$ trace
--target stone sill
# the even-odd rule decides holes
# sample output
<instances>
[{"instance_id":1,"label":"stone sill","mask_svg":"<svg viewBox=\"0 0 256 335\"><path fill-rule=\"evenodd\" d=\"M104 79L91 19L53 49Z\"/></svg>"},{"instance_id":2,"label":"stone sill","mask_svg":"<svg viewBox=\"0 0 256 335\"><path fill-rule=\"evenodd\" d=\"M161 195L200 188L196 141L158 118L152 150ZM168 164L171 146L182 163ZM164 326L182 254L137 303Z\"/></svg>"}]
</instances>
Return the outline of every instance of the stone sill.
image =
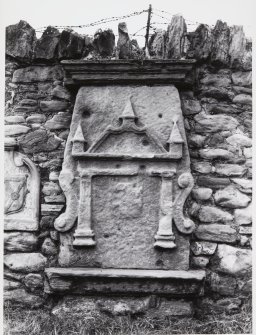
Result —
<instances>
[{"instance_id":1,"label":"stone sill","mask_svg":"<svg viewBox=\"0 0 256 335\"><path fill-rule=\"evenodd\" d=\"M60 61L65 71L65 85L70 86L100 85L113 84L117 85L122 84L144 84L148 85L163 84L192 85L193 83L193 77L192 70L195 60L170 60L70 60Z\"/></svg>"},{"instance_id":2,"label":"stone sill","mask_svg":"<svg viewBox=\"0 0 256 335\"><path fill-rule=\"evenodd\" d=\"M49 268L45 270L47 281L46 280L45 293L56 293L93 294L97 293L112 294L118 293L121 294L127 293L142 294L148 293L153 294L177 296L192 295L202 295L205 275L205 270L176 271L172 270L153 270L131 269L109 269L87 268Z\"/></svg>"}]
</instances>

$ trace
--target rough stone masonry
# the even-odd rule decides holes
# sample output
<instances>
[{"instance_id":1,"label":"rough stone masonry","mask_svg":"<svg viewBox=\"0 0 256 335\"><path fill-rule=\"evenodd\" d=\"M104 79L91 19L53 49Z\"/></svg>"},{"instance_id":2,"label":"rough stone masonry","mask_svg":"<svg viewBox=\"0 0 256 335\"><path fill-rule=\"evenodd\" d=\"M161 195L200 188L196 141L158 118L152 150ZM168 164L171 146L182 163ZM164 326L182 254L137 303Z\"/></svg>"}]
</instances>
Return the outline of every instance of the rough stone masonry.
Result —
<instances>
[{"instance_id":1,"label":"rough stone masonry","mask_svg":"<svg viewBox=\"0 0 256 335\"><path fill-rule=\"evenodd\" d=\"M117 44L112 30L98 30L93 38L70 31L48 27L39 40L30 25L24 21L6 28L5 175L4 266L5 302L35 308L48 305L54 314L94 311L116 315L130 314L190 316L196 311L207 313L213 311L218 313L238 311L251 296L251 267L252 127L252 102L251 41L246 38L241 26L229 27L219 20L213 29L203 23L193 32L187 33L185 19L174 15L166 31L158 30L151 37L149 44L150 59L144 59L144 52L134 40L130 40L126 23L120 23Z\"/></svg>"}]
</instances>

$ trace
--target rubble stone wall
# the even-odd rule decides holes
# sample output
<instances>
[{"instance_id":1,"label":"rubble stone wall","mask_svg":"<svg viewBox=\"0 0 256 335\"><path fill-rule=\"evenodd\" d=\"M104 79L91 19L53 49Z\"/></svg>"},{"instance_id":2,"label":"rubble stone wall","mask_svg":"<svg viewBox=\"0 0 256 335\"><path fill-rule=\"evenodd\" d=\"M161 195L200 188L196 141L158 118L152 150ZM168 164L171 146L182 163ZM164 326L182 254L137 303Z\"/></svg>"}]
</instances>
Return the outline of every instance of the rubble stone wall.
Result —
<instances>
[{"instance_id":1,"label":"rubble stone wall","mask_svg":"<svg viewBox=\"0 0 256 335\"><path fill-rule=\"evenodd\" d=\"M196 302L196 307L205 311L238 311L251 293L251 253L252 139L252 99L251 42L246 39L242 27L238 26L229 27L219 20L213 30L206 25L200 25L195 32L187 33L184 18L175 15L166 31L156 31L149 41L149 53L152 58L196 59L194 85L190 88L180 89L180 93L191 160L191 168L195 181L195 186L187 203L188 212L198 226L192 237L190 257L191 269L206 269L205 295ZM116 46L114 33L110 30L98 31L93 39L68 30L61 31L49 26L40 39L36 39L35 30L23 20L6 28L6 87L5 136L15 138L19 146L19 151L27 155L36 165L40 173L41 188L39 228L37 232L21 231L6 231L4 235L5 245L5 299L12 303L35 307L53 303L52 298L44 294L44 268L58 265L59 236L53 225L55 219L64 210L65 198L59 185L58 178L62 164L65 145L69 130L76 92L67 89L63 84L63 71L60 61L64 59L100 59L104 58L143 59L144 53L135 41L130 41L125 23L119 24L119 38ZM162 299L161 308L169 314L186 315L191 313L191 303L180 300L174 304ZM116 311L122 300L117 300L104 304ZM152 298L135 302L139 306L150 306ZM74 307L73 297L67 297L66 305ZM89 299L86 306L95 302ZM84 305L80 300L77 309Z\"/></svg>"}]
</instances>

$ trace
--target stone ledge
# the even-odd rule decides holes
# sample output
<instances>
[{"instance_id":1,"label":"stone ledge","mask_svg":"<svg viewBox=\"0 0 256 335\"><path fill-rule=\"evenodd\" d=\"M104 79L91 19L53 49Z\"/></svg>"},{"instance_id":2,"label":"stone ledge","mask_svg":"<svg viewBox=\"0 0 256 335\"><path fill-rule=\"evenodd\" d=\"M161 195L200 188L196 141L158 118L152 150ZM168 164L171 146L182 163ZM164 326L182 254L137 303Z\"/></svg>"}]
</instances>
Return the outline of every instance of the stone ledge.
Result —
<instances>
[{"instance_id":1,"label":"stone ledge","mask_svg":"<svg viewBox=\"0 0 256 335\"><path fill-rule=\"evenodd\" d=\"M45 293L73 293L77 294L98 293L110 294L117 293L131 293L142 294L146 293L161 294L173 296L194 295L203 295L203 286L205 275L205 271L201 270L180 271L166 270L150 270L128 269L108 269L86 268L49 268L45 270L47 281L45 285Z\"/></svg>"},{"instance_id":2,"label":"stone ledge","mask_svg":"<svg viewBox=\"0 0 256 335\"><path fill-rule=\"evenodd\" d=\"M140 83L148 85L155 84L174 84L191 85L193 80L192 70L195 60L145 60L141 61L137 60L102 60L98 61L78 60L74 60L70 61L66 60L60 62L65 71L65 85L70 86L75 86L114 84L114 85L125 84Z\"/></svg>"}]
</instances>

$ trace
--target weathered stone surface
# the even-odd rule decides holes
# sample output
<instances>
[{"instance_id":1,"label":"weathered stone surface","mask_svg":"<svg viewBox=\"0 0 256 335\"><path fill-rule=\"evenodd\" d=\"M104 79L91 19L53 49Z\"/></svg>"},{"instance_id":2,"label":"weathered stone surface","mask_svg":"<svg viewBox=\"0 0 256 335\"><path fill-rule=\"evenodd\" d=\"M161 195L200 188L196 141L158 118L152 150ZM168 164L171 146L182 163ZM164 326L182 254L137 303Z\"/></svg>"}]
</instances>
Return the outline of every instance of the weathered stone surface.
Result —
<instances>
[{"instance_id":1,"label":"weathered stone surface","mask_svg":"<svg viewBox=\"0 0 256 335\"><path fill-rule=\"evenodd\" d=\"M58 195L52 195L44 197L45 202L48 203L65 203L66 198L64 198L66 197L62 194Z\"/></svg>"},{"instance_id":2,"label":"weathered stone surface","mask_svg":"<svg viewBox=\"0 0 256 335\"><path fill-rule=\"evenodd\" d=\"M60 213L64 206L62 205L54 205L46 204L42 204L41 207L41 214L45 216L52 214L55 214Z\"/></svg>"},{"instance_id":3,"label":"weathered stone surface","mask_svg":"<svg viewBox=\"0 0 256 335\"><path fill-rule=\"evenodd\" d=\"M243 149L244 155L244 157L247 158L252 158L252 148L245 148Z\"/></svg>"},{"instance_id":4,"label":"weathered stone surface","mask_svg":"<svg viewBox=\"0 0 256 335\"><path fill-rule=\"evenodd\" d=\"M46 120L46 116L41 114L36 114L32 115L26 118L26 122L29 124L34 123L44 123Z\"/></svg>"},{"instance_id":5,"label":"weathered stone surface","mask_svg":"<svg viewBox=\"0 0 256 335\"><path fill-rule=\"evenodd\" d=\"M235 156L234 155L233 153L229 151L224 149L212 148L209 148L205 149L200 149L199 152L200 157L211 160L214 159L230 159Z\"/></svg>"},{"instance_id":6,"label":"weathered stone surface","mask_svg":"<svg viewBox=\"0 0 256 335\"><path fill-rule=\"evenodd\" d=\"M238 313L242 304L242 302L239 298L235 298L229 297L228 298L220 299L216 301L213 300L209 298L203 298L201 302L200 303L200 307L204 313L212 314L215 313L221 314L225 313L227 314Z\"/></svg>"},{"instance_id":7,"label":"weathered stone surface","mask_svg":"<svg viewBox=\"0 0 256 335\"><path fill-rule=\"evenodd\" d=\"M103 57L113 56L112 55L114 50L115 42L115 36L112 30L111 29L103 30L103 32L100 28L95 34L94 36L93 45L96 51ZM128 32L126 32L127 34L128 39L129 39ZM127 29L126 24L125 25L125 29ZM119 40L120 38L120 32L119 34ZM121 24L120 22L119 27Z\"/></svg>"},{"instance_id":8,"label":"weathered stone surface","mask_svg":"<svg viewBox=\"0 0 256 335\"><path fill-rule=\"evenodd\" d=\"M20 106L37 106L37 100L25 98L26 99L23 99L19 102Z\"/></svg>"},{"instance_id":9,"label":"weathered stone surface","mask_svg":"<svg viewBox=\"0 0 256 335\"><path fill-rule=\"evenodd\" d=\"M6 51L5 49L7 55L15 58L22 61L27 62L31 61L33 51L33 47L36 37L35 30L25 21L21 20L18 24L8 26L6 29Z\"/></svg>"},{"instance_id":10,"label":"weathered stone surface","mask_svg":"<svg viewBox=\"0 0 256 335\"><path fill-rule=\"evenodd\" d=\"M59 112L58 114L53 116L53 118L49 120L45 123L45 127L50 130L69 129L70 127L71 117L70 113L64 112Z\"/></svg>"},{"instance_id":11,"label":"weathered stone surface","mask_svg":"<svg viewBox=\"0 0 256 335\"><path fill-rule=\"evenodd\" d=\"M242 86L247 87L251 87L252 83L252 71L245 72L239 71L237 72L233 72L232 75L232 81L234 85Z\"/></svg>"},{"instance_id":12,"label":"weathered stone surface","mask_svg":"<svg viewBox=\"0 0 256 335\"><path fill-rule=\"evenodd\" d=\"M129 59L131 56L132 48L131 43L128 32L127 24L124 22L120 22L118 25L118 33L119 37L118 38L116 51L116 55L118 59Z\"/></svg>"},{"instance_id":13,"label":"weathered stone surface","mask_svg":"<svg viewBox=\"0 0 256 335\"><path fill-rule=\"evenodd\" d=\"M60 37L60 33L59 30L51 26L48 26L40 38L36 43L34 53L34 58L37 60L54 60L57 56L57 50Z\"/></svg>"},{"instance_id":14,"label":"weathered stone surface","mask_svg":"<svg viewBox=\"0 0 256 335\"><path fill-rule=\"evenodd\" d=\"M238 125L238 121L234 118L230 116L226 115L209 115L203 112L198 114L193 118L196 122L195 127L195 131L197 132L210 133L222 131L235 129Z\"/></svg>"},{"instance_id":15,"label":"weathered stone surface","mask_svg":"<svg viewBox=\"0 0 256 335\"><path fill-rule=\"evenodd\" d=\"M218 293L223 296L232 296L235 294L236 286L237 288L237 283L235 278L230 276L223 276L223 275L212 272L209 279L209 284L211 291Z\"/></svg>"},{"instance_id":16,"label":"weathered stone surface","mask_svg":"<svg viewBox=\"0 0 256 335\"><path fill-rule=\"evenodd\" d=\"M23 281L26 287L30 289L34 289L43 288L44 284L42 276L39 274L31 273L27 275L26 275Z\"/></svg>"},{"instance_id":17,"label":"weathered stone surface","mask_svg":"<svg viewBox=\"0 0 256 335\"><path fill-rule=\"evenodd\" d=\"M223 244L219 244L217 250L216 255L219 260L218 267L218 271L226 273L235 275L239 275L247 271L251 268L252 264L252 251L248 249L243 249Z\"/></svg>"},{"instance_id":18,"label":"weathered stone surface","mask_svg":"<svg viewBox=\"0 0 256 335\"><path fill-rule=\"evenodd\" d=\"M44 112L48 113L49 112L57 112L64 111L69 107L69 103L64 101L53 100L51 101L41 101L40 104L40 109Z\"/></svg>"},{"instance_id":19,"label":"weathered stone surface","mask_svg":"<svg viewBox=\"0 0 256 335\"><path fill-rule=\"evenodd\" d=\"M189 100L182 100L182 110L185 116L196 114L200 113L201 111L201 106L199 101L197 100L187 99Z\"/></svg>"},{"instance_id":20,"label":"weathered stone surface","mask_svg":"<svg viewBox=\"0 0 256 335\"><path fill-rule=\"evenodd\" d=\"M208 223L215 222L227 222L232 221L233 217L229 212L225 211L222 210L216 207L208 206L201 206L200 210L198 212L197 216L200 221L205 222L210 222Z\"/></svg>"},{"instance_id":21,"label":"weathered stone surface","mask_svg":"<svg viewBox=\"0 0 256 335\"><path fill-rule=\"evenodd\" d=\"M208 188L196 188L198 189L193 189L192 191L192 195L195 200L207 200L211 198L212 193L212 189Z\"/></svg>"},{"instance_id":22,"label":"weathered stone surface","mask_svg":"<svg viewBox=\"0 0 256 335\"><path fill-rule=\"evenodd\" d=\"M10 291L21 287L23 285L20 282L8 280L6 279L4 279L4 291Z\"/></svg>"},{"instance_id":23,"label":"weathered stone surface","mask_svg":"<svg viewBox=\"0 0 256 335\"><path fill-rule=\"evenodd\" d=\"M239 165L235 164L216 164L215 167L215 172L220 175L225 176L242 176L247 170L248 169L244 166Z\"/></svg>"},{"instance_id":24,"label":"weathered stone surface","mask_svg":"<svg viewBox=\"0 0 256 335\"><path fill-rule=\"evenodd\" d=\"M208 242L200 241L196 241L198 242L193 242L191 245L191 249L194 255L198 256L203 255L210 256L208 255L213 255L215 252L217 247L217 243Z\"/></svg>"},{"instance_id":25,"label":"weathered stone surface","mask_svg":"<svg viewBox=\"0 0 256 335\"><path fill-rule=\"evenodd\" d=\"M223 21L218 20L212 32L213 38L213 40L211 52L211 61L214 63L227 65L229 62L229 54L228 56L229 46L230 30L226 23L221 22Z\"/></svg>"},{"instance_id":26,"label":"weathered stone surface","mask_svg":"<svg viewBox=\"0 0 256 335\"><path fill-rule=\"evenodd\" d=\"M232 178L232 182L234 182L239 190L243 192L244 193L246 193L251 194L252 192L252 180L250 179L234 178Z\"/></svg>"},{"instance_id":27,"label":"weathered stone surface","mask_svg":"<svg viewBox=\"0 0 256 335\"><path fill-rule=\"evenodd\" d=\"M185 36L187 29L185 21L183 17L179 15L174 15L173 17L172 15L171 23L168 25L166 37L166 43L165 58L174 59L180 59L183 55Z\"/></svg>"},{"instance_id":28,"label":"weathered stone surface","mask_svg":"<svg viewBox=\"0 0 256 335\"><path fill-rule=\"evenodd\" d=\"M240 228L239 226L239 234L250 235L252 235L252 227L245 226L241 226Z\"/></svg>"},{"instance_id":29,"label":"weathered stone surface","mask_svg":"<svg viewBox=\"0 0 256 335\"><path fill-rule=\"evenodd\" d=\"M39 129L34 131L33 131L23 137L20 141L20 145L26 154L27 153L36 153L44 151L50 151L54 150L58 148L61 142L61 140L56 137L52 135L48 135L47 131L43 129Z\"/></svg>"},{"instance_id":30,"label":"weathered stone surface","mask_svg":"<svg viewBox=\"0 0 256 335\"><path fill-rule=\"evenodd\" d=\"M208 187L214 189L218 189L223 188L229 185L230 185L230 180L227 178L220 178L208 176L199 176L197 180L198 187L199 186Z\"/></svg>"},{"instance_id":31,"label":"weathered stone surface","mask_svg":"<svg viewBox=\"0 0 256 335\"><path fill-rule=\"evenodd\" d=\"M246 225L251 223L252 221L252 207L251 203L248 207L241 209L235 209L234 213L235 219L235 223L239 225Z\"/></svg>"},{"instance_id":32,"label":"weathered stone surface","mask_svg":"<svg viewBox=\"0 0 256 335\"><path fill-rule=\"evenodd\" d=\"M187 54L189 58L193 58L199 60L206 60L209 56L211 51L212 41L212 34L211 30L209 26L205 24L201 24L196 28L195 32L191 33L188 34L188 38L190 42L190 45Z\"/></svg>"},{"instance_id":33,"label":"weathered stone surface","mask_svg":"<svg viewBox=\"0 0 256 335\"><path fill-rule=\"evenodd\" d=\"M41 247L42 253L47 256L52 256L57 254L58 253L58 249L55 244L50 238L46 238L43 243Z\"/></svg>"},{"instance_id":34,"label":"weathered stone surface","mask_svg":"<svg viewBox=\"0 0 256 335\"><path fill-rule=\"evenodd\" d=\"M39 271L44 270L47 260L42 254L38 253L12 253L14 254L9 254L4 256L4 264L10 269L14 271L18 271L22 272L27 273L35 271Z\"/></svg>"},{"instance_id":35,"label":"weathered stone surface","mask_svg":"<svg viewBox=\"0 0 256 335\"><path fill-rule=\"evenodd\" d=\"M205 268L209 263L209 258L200 256L196 257L192 257L192 263L193 267L200 268Z\"/></svg>"},{"instance_id":36,"label":"weathered stone surface","mask_svg":"<svg viewBox=\"0 0 256 335\"><path fill-rule=\"evenodd\" d=\"M12 82L17 83L32 83L34 82L61 80L63 79L63 70L61 66L60 65L50 66L43 66L37 65L39 66L31 66L23 68L18 69L14 72Z\"/></svg>"},{"instance_id":37,"label":"weathered stone surface","mask_svg":"<svg viewBox=\"0 0 256 335\"><path fill-rule=\"evenodd\" d=\"M179 316L188 317L192 316L194 312L192 303L180 300L176 300L164 299L162 298L159 306L151 306L156 308L151 309L151 307L148 311L148 315L152 316L156 315L167 316L165 317L172 316Z\"/></svg>"},{"instance_id":38,"label":"weathered stone surface","mask_svg":"<svg viewBox=\"0 0 256 335\"><path fill-rule=\"evenodd\" d=\"M246 94L239 94L235 96L233 100L233 103L248 105L252 105L252 97L250 95Z\"/></svg>"},{"instance_id":39,"label":"weathered stone surface","mask_svg":"<svg viewBox=\"0 0 256 335\"><path fill-rule=\"evenodd\" d=\"M211 114L237 114L242 112L242 109L233 104L219 103L217 104L215 103L205 104L207 112Z\"/></svg>"},{"instance_id":40,"label":"weathered stone surface","mask_svg":"<svg viewBox=\"0 0 256 335\"><path fill-rule=\"evenodd\" d=\"M39 164L40 167L43 168L49 168L50 171L60 170L62 165L63 160L59 158L55 158L57 159L51 159L45 162Z\"/></svg>"},{"instance_id":41,"label":"weathered stone surface","mask_svg":"<svg viewBox=\"0 0 256 335\"><path fill-rule=\"evenodd\" d=\"M34 234L25 232L12 232L10 233L4 233L4 246L5 250L11 251L26 252L34 251L37 247L37 244L38 240L36 236Z\"/></svg>"},{"instance_id":42,"label":"weathered stone surface","mask_svg":"<svg viewBox=\"0 0 256 335\"><path fill-rule=\"evenodd\" d=\"M238 86L234 86L232 87L236 95L239 94L243 94L241 93L252 95L252 90L253 89L244 87Z\"/></svg>"},{"instance_id":43,"label":"weathered stone surface","mask_svg":"<svg viewBox=\"0 0 256 335\"><path fill-rule=\"evenodd\" d=\"M208 241L230 243L235 243L237 239L236 230L227 225L219 224L208 224L206 225L199 225L195 232L195 236L199 239L205 240Z\"/></svg>"},{"instance_id":44,"label":"weathered stone surface","mask_svg":"<svg viewBox=\"0 0 256 335\"><path fill-rule=\"evenodd\" d=\"M21 106L17 105L19 106L15 106L14 111L16 113L23 113L21 114L29 113L33 113L37 111L38 109L38 107L36 106Z\"/></svg>"},{"instance_id":45,"label":"weathered stone surface","mask_svg":"<svg viewBox=\"0 0 256 335\"><path fill-rule=\"evenodd\" d=\"M242 147L251 147L252 145L252 139L242 134L234 134L226 139L227 142L232 145Z\"/></svg>"},{"instance_id":46,"label":"weathered stone surface","mask_svg":"<svg viewBox=\"0 0 256 335\"><path fill-rule=\"evenodd\" d=\"M200 88L200 94L199 96L201 100L201 102L215 103L217 101L226 101L231 102L233 99L235 95L231 88L227 87L217 87L213 86L201 85Z\"/></svg>"},{"instance_id":47,"label":"weathered stone surface","mask_svg":"<svg viewBox=\"0 0 256 335\"><path fill-rule=\"evenodd\" d=\"M53 216L49 216L49 215L47 216L43 216L41 219L40 224L40 228L43 230L48 230L49 228L53 228L53 225L55 217Z\"/></svg>"},{"instance_id":48,"label":"weathered stone surface","mask_svg":"<svg viewBox=\"0 0 256 335\"><path fill-rule=\"evenodd\" d=\"M230 32L230 41L229 50L230 62L230 66L234 68L241 68L246 48L246 38L243 30L243 26L239 26L235 25L231 27Z\"/></svg>"},{"instance_id":49,"label":"weathered stone surface","mask_svg":"<svg viewBox=\"0 0 256 335\"><path fill-rule=\"evenodd\" d=\"M69 101L71 97L71 96L67 89L60 85L56 85L56 87L54 87L54 88L51 92L51 94L52 98L56 98L63 99Z\"/></svg>"},{"instance_id":50,"label":"weathered stone surface","mask_svg":"<svg viewBox=\"0 0 256 335\"><path fill-rule=\"evenodd\" d=\"M202 147L205 141L206 137L201 135L195 134L191 136L189 136L188 141L189 146L193 147L200 148Z\"/></svg>"},{"instance_id":51,"label":"weathered stone surface","mask_svg":"<svg viewBox=\"0 0 256 335\"><path fill-rule=\"evenodd\" d=\"M50 181L54 181L54 182L59 180L59 172L55 171L51 171L49 175L49 179Z\"/></svg>"},{"instance_id":52,"label":"weathered stone surface","mask_svg":"<svg viewBox=\"0 0 256 335\"><path fill-rule=\"evenodd\" d=\"M6 116L5 118L5 122L10 124L14 124L25 123L25 118L23 116L15 115L13 116Z\"/></svg>"},{"instance_id":53,"label":"weathered stone surface","mask_svg":"<svg viewBox=\"0 0 256 335\"><path fill-rule=\"evenodd\" d=\"M203 174L207 174L211 172L212 172L212 166L209 162L203 161L192 161L191 165L192 169L193 170Z\"/></svg>"},{"instance_id":54,"label":"weathered stone surface","mask_svg":"<svg viewBox=\"0 0 256 335\"><path fill-rule=\"evenodd\" d=\"M159 58L159 59L163 58L164 54L165 42L166 35L166 31L165 31L161 29L157 29L154 34L150 37L149 42L149 53L152 58Z\"/></svg>"},{"instance_id":55,"label":"weathered stone surface","mask_svg":"<svg viewBox=\"0 0 256 335\"><path fill-rule=\"evenodd\" d=\"M28 293L23 289L18 289L14 290L5 292L4 296L4 300L5 302L9 302L16 305L16 304L21 306L23 307L25 306L35 308L41 307L44 303L45 300L42 298L36 295L31 295L33 294Z\"/></svg>"},{"instance_id":56,"label":"weathered stone surface","mask_svg":"<svg viewBox=\"0 0 256 335\"><path fill-rule=\"evenodd\" d=\"M5 131L5 136L16 136L28 133L30 129L29 127L22 125L18 124L14 124L12 125L5 125L4 129Z\"/></svg>"},{"instance_id":57,"label":"weathered stone surface","mask_svg":"<svg viewBox=\"0 0 256 335\"><path fill-rule=\"evenodd\" d=\"M214 196L215 202L219 205L223 207L234 208L242 208L247 206L251 200L248 196L242 193L234 187L231 185L222 190L218 190L215 194Z\"/></svg>"},{"instance_id":58,"label":"weathered stone surface","mask_svg":"<svg viewBox=\"0 0 256 335\"><path fill-rule=\"evenodd\" d=\"M82 57L83 51L85 44L85 40L82 36L75 32L70 30L63 30L60 35L58 46L58 58L61 59L77 59Z\"/></svg>"},{"instance_id":59,"label":"weathered stone surface","mask_svg":"<svg viewBox=\"0 0 256 335\"><path fill-rule=\"evenodd\" d=\"M220 73L215 74L207 73L201 80L200 78L200 83L204 85L210 85L218 87L225 87L230 86L231 82L231 77L229 73L221 74L223 73L218 74Z\"/></svg>"},{"instance_id":60,"label":"weathered stone surface","mask_svg":"<svg viewBox=\"0 0 256 335\"><path fill-rule=\"evenodd\" d=\"M60 187L57 183L51 182L46 182L43 187L42 192L44 194L49 196L50 195L56 195L61 193L62 191Z\"/></svg>"}]
</instances>

